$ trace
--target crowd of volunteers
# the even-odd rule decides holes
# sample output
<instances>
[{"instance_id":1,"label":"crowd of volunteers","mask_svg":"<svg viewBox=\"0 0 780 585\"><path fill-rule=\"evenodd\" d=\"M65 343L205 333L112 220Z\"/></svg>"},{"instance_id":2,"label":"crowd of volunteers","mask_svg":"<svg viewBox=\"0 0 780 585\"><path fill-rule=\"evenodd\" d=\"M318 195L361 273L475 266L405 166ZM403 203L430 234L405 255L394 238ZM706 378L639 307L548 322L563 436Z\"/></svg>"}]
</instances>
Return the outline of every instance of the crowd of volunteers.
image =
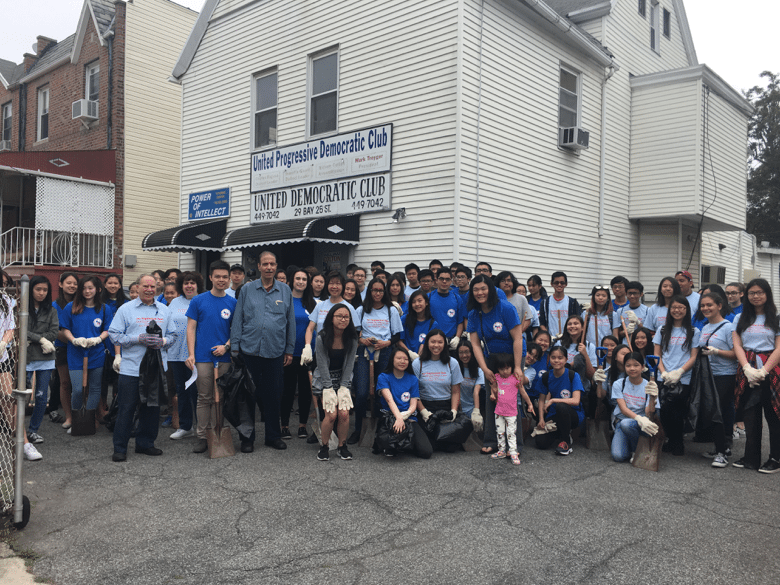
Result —
<instances>
[{"instance_id":1,"label":"crowd of volunteers","mask_svg":"<svg viewBox=\"0 0 780 585\"><path fill-rule=\"evenodd\" d=\"M246 280L244 267L215 260L209 269L207 290L202 274L172 269L142 276L125 290L120 275L78 277L70 271L61 274L55 302L48 279L37 275L30 280L27 379L34 391L34 405L26 434L25 457L40 460L41 425L46 414L70 433L74 410L95 410L95 426L112 421L114 462L125 461L131 436L137 453L154 456L163 454L155 445L166 398L169 410L162 426L174 426L170 440L192 438L194 454L208 451L207 433L215 426L216 381L234 368L246 368L264 424L264 445L281 451L294 436L318 446L317 459L328 462L333 448L341 459L352 460L351 446L364 441L366 432L374 453L390 457L408 451L421 458L463 448L464 435L475 431L485 454L519 465L525 439L565 457L573 452L572 441L586 433L586 421L606 412L613 460L630 461L642 436L652 437L664 429L663 452L684 456L686 439L713 444L706 454L717 469L731 465L764 473L780 472L780 325L772 291L765 279L694 290L692 274L684 270L662 279L654 292L620 275L593 289L584 305L567 293L568 275L557 270L546 283L536 274L521 282L508 270L494 275L490 263L480 261L473 270L457 262L448 267L434 260L424 269L413 263L391 274L381 261L323 274L313 267L279 267L274 253L261 252L256 280ZM6 294L0 295L0 382L9 393L14 376L8 354L16 331L15 302ZM158 351L166 368L169 396L158 396L144 380L147 355ZM690 395L709 382L714 410L690 428ZM241 453L254 451L254 423L237 428ZM769 431L768 457L762 457L763 420ZM745 438L741 457L731 454L736 440ZM3 272L3 286L14 286L10 277ZM367 425L373 417L386 424Z\"/></svg>"}]
</instances>

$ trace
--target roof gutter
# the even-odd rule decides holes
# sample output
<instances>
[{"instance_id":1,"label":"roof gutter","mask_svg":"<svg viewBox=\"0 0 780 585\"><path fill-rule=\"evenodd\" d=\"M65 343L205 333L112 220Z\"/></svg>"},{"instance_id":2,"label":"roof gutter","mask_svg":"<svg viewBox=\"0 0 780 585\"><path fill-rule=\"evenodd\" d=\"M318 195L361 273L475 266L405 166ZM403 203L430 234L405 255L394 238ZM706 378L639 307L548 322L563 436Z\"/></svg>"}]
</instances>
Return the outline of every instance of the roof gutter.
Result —
<instances>
[{"instance_id":1,"label":"roof gutter","mask_svg":"<svg viewBox=\"0 0 780 585\"><path fill-rule=\"evenodd\" d=\"M40 76L53 70L70 61L70 54L67 54L58 60L51 63L46 67L24 77L19 80L18 83L25 83L30 81Z\"/></svg>"},{"instance_id":2,"label":"roof gutter","mask_svg":"<svg viewBox=\"0 0 780 585\"><path fill-rule=\"evenodd\" d=\"M0 171L8 171L15 172L26 175L38 176L67 181L72 181L87 184L109 187L115 187L115 183L86 179L65 175L60 175L44 172L37 170L24 169L5 165L0 165Z\"/></svg>"},{"instance_id":3,"label":"roof gutter","mask_svg":"<svg viewBox=\"0 0 780 585\"><path fill-rule=\"evenodd\" d=\"M610 67L617 71L619 67L612 57L605 52L604 48L599 45L590 39L585 33L575 26L573 22L561 16L545 3L540 0L523 0L524 3L566 35L571 42L599 64L604 67Z\"/></svg>"}]
</instances>

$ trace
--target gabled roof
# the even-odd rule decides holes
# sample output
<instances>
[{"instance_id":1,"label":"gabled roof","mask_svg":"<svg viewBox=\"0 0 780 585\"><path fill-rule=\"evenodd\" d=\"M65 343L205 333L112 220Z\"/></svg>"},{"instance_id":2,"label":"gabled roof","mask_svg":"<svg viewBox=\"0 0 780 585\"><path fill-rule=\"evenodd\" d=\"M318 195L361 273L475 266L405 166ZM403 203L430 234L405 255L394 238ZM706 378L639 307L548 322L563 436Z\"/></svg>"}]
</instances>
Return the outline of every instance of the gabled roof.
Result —
<instances>
[{"instance_id":1,"label":"gabled roof","mask_svg":"<svg viewBox=\"0 0 780 585\"><path fill-rule=\"evenodd\" d=\"M87 0L91 5L94 18L96 23L96 27L101 37L109 30L116 13L114 0Z\"/></svg>"},{"instance_id":2,"label":"gabled roof","mask_svg":"<svg viewBox=\"0 0 780 585\"><path fill-rule=\"evenodd\" d=\"M42 56L36 61L27 73L20 81L28 81L42 74L70 57L75 37L74 34L46 49Z\"/></svg>"},{"instance_id":3,"label":"gabled roof","mask_svg":"<svg viewBox=\"0 0 780 585\"><path fill-rule=\"evenodd\" d=\"M17 65L13 62L2 59L0 59L0 81L6 89L11 82L13 76Z\"/></svg>"},{"instance_id":4,"label":"gabled roof","mask_svg":"<svg viewBox=\"0 0 780 585\"><path fill-rule=\"evenodd\" d=\"M76 63L80 56L80 51L89 25L92 24L98 33L98 40L101 46L105 46L106 42L106 37L113 33L116 11L113 0L85 0L75 35L75 41L73 44L70 56L71 63Z\"/></svg>"},{"instance_id":5,"label":"gabled roof","mask_svg":"<svg viewBox=\"0 0 780 585\"><path fill-rule=\"evenodd\" d=\"M612 6L611 0L545 0L547 4L562 16L569 17L583 11L593 11L597 9L604 9L608 12Z\"/></svg>"}]
</instances>

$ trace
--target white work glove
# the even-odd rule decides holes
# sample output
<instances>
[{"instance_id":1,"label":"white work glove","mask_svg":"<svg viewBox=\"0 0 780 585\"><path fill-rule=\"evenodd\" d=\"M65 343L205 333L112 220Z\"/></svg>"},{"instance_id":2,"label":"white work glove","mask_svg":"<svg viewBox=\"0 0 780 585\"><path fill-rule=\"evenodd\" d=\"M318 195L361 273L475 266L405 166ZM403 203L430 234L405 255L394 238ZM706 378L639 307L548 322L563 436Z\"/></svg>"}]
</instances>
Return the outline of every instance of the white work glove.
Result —
<instances>
[{"instance_id":1,"label":"white work glove","mask_svg":"<svg viewBox=\"0 0 780 585\"><path fill-rule=\"evenodd\" d=\"M415 409L411 409L406 411L401 412L402 419L405 421L415 412Z\"/></svg>"},{"instance_id":2,"label":"white work glove","mask_svg":"<svg viewBox=\"0 0 780 585\"><path fill-rule=\"evenodd\" d=\"M626 323L626 330L629 335L633 334L639 324L639 319L633 311L629 310L624 312L623 316L625 317Z\"/></svg>"},{"instance_id":3,"label":"white work glove","mask_svg":"<svg viewBox=\"0 0 780 585\"><path fill-rule=\"evenodd\" d=\"M762 366L761 368L757 370L757 372L760 377L760 381L764 380L768 374L768 372L765 367Z\"/></svg>"},{"instance_id":4,"label":"white work glove","mask_svg":"<svg viewBox=\"0 0 780 585\"><path fill-rule=\"evenodd\" d=\"M449 343L450 350L454 351L457 350L459 344L460 338L456 336L451 339Z\"/></svg>"},{"instance_id":5,"label":"white work glove","mask_svg":"<svg viewBox=\"0 0 780 585\"><path fill-rule=\"evenodd\" d=\"M606 381L607 377L606 371L602 369L597 369L594 374L593 378L593 382L596 383L602 383Z\"/></svg>"},{"instance_id":6,"label":"white work glove","mask_svg":"<svg viewBox=\"0 0 780 585\"><path fill-rule=\"evenodd\" d=\"M457 409L452 409L451 412L452 416L452 420L453 422L456 418L458 414L458 413Z\"/></svg>"},{"instance_id":7,"label":"white work glove","mask_svg":"<svg viewBox=\"0 0 780 585\"><path fill-rule=\"evenodd\" d=\"M413 361L419 358L419 354L410 350L408 351L410 359Z\"/></svg>"},{"instance_id":8,"label":"white work glove","mask_svg":"<svg viewBox=\"0 0 780 585\"><path fill-rule=\"evenodd\" d=\"M554 336L551 336L551 347L555 345L555 343L561 339L563 335L561 333L558 334Z\"/></svg>"},{"instance_id":9,"label":"white work glove","mask_svg":"<svg viewBox=\"0 0 780 585\"><path fill-rule=\"evenodd\" d=\"M402 308L400 304L394 301L391 301L393 306L398 310L400 316L403 312Z\"/></svg>"},{"instance_id":10,"label":"white work glove","mask_svg":"<svg viewBox=\"0 0 780 585\"><path fill-rule=\"evenodd\" d=\"M645 390L645 394L649 396L658 397L658 388L657 384L654 380L650 380L646 385Z\"/></svg>"},{"instance_id":11,"label":"white work glove","mask_svg":"<svg viewBox=\"0 0 780 585\"><path fill-rule=\"evenodd\" d=\"M422 417L424 422L427 422L428 420L432 415L432 414L429 410L425 409L423 409L420 413Z\"/></svg>"},{"instance_id":12,"label":"white work glove","mask_svg":"<svg viewBox=\"0 0 780 585\"><path fill-rule=\"evenodd\" d=\"M336 393L332 387L330 388L324 388L322 398L322 403L324 411L332 413L336 411L338 404L338 398Z\"/></svg>"},{"instance_id":13,"label":"white work glove","mask_svg":"<svg viewBox=\"0 0 780 585\"><path fill-rule=\"evenodd\" d=\"M350 392L348 388L342 385L338 390L337 394L338 400L338 409L349 411L353 406L353 402L351 398Z\"/></svg>"},{"instance_id":14,"label":"white work glove","mask_svg":"<svg viewBox=\"0 0 780 585\"><path fill-rule=\"evenodd\" d=\"M758 370L749 364L745 364L743 367L743 371L750 385L754 386L761 382L763 378L762 377L759 370Z\"/></svg>"},{"instance_id":15,"label":"white work glove","mask_svg":"<svg viewBox=\"0 0 780 585\"><path fill-rule=\"evenodd\" d=\"M88 343L86 338L82 337L75 338L75 336L72 341L72 344L75 346L85 348L90 347L86 344Z\"/></svg>"},{"instance_id":16,"label":"white work glove","mask_svg":"<svg viewBox=\"0 0 780 585\"><path fill-rule=\"evenodd\" d=\"M557 430L557 425L554 421L550 420L545 422L545 425L543 429L538 428L536 425L532 431L531 436L535 436L548 433L553 432Z\"/></svg>"},{"instance_id":17,"label":"white work glove","mask_svg":"<svg viewBox=\"0 0 780 585\"><path fill-rule=\"evenodd\" d=\"M55 351L55 347L52 342L45 338L41 337L39 342L41 346L42 353L47 354L51 353Z\"/></svg>"},{"instance_id":18,"label":"white work glove","mask_svg":"<svg viewBox=\"0 0 780 585\"><path fill-rule=\"evenodd\" d=\"M302 351L300 363L303 367L309 364L313 361L311 345L306 343Z\"/></svg>"},{"instance_id":19,"label":"white work glove","mask_svg":"<svg viewBox=\"0 0 780 585\"><path fill-rule=\"evenodd\" d=\"M635 419L639 425L640 429L645 433L653 437L659 431L658 425L649 420L646 416L636 415Z\"/></svg>"},{"instance_id":20,"label":"white work glove","mask_svg":"<svg viewBox=\"0 0 780 585\"><path fill-rule=\"evenodd\" d=\"M720 350L714 347L710 346L707 346L702 349L702 354L708 356L712 355L716 356L718 355Z\"/></svg>"},{"instance_id":21,"label":"white work glove","mask_svg":"<svg viewBox=\"0 0 780 585\"><path fill-rule=\"evenodd\" d=\"M669 385L673 385L677 384L680 380L684 372L682 368L680 368L670 371L664 372L662 376L665 383Z\"/></svg>"},{"instance_id":22,"label":"white work glove","mask_svg":"<svg viewBox=\"0 0 780 585\"><path fill-rule=\"evenodd\" d=\"M99 336L97 337L87 338L86 341L87 345L85 347L90 348L97 345L102 343L103 340Z\"/></svg>"},{"instance_id":23,"label":"white work glove","mask_svg":"<svg viewBox=\"0 0 780 585\"><path fill-rule=\"evenodd\" d=\"M474 408L471 415L471 420L475 431L478 432L482 429L484 424L484 420L479 409L478 408Z\"/></svg>"},{"instance_id":24,"label":"white work glove","mask_svg":"<svg viewBox=\"0 0 780 585\"><path fill-rule=\"evenodd\" d=\"M120 355L118 353L114 358L112 369L118 374L120 373L120 367L122 359Z\"/></svg>"},{"instance_id":25,"label":"white work glove","mask_svg":"<svg viewBox=\"0 0 780 585\"><path fill-rule=\"evenodd\" d=\"M7 345L8 344L4 341L0 340L0 355L1 355L5 352Z\"/></svg>"}]
</instances>

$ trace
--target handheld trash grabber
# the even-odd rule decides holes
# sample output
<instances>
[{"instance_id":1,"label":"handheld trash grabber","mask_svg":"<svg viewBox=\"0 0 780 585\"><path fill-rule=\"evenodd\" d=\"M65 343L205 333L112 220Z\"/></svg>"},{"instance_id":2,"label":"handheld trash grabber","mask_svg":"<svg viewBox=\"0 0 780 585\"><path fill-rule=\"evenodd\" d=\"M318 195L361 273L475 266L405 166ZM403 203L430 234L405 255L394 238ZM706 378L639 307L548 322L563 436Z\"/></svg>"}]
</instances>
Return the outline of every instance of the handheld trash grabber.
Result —
<instances>
[{"instance_id":1,"label":"handheld trash grabber","mask_svg":"<svg viewBox=\"0 0 780 585\"><path fill-rule=\"evenodd\" d=\"M207 429L207 438L209 453L209 457L213 459L235 455L235 448L233 442L232 434L229 427L223 426L223 420L222 409L220 401L220 390L217 383L218 373L218 364L214 363L214 392L215 424L214 428Z\"/></svg>"},{"instance_id":2,"label":"handheld trash grabber","mask_svg":"<svg viewBox=\"0 0 780 585\"><path fill-rule=\"evenodd\" d=\"M609 436L611 432L609 417L609 411L604 401L605 393L599 386L595 390L597 403L593 419L586 419L586 429L587 433L586 442L586 447L591 450L610 451L610 443ZM608 349L604 347L597 347L596 349L599 371L604 371Z\"/></svg>"},{"instance_id":3,"label":"handheld trash grabber","mask_svg":"<svg viewBox=\"0 0 780 585\"><path fill-rule=\"evenodd\" d=\"M657 472L659 469L659 463L662 447L665 440L665 435L657 413L655 411L655 397L648 397L651 402L651 413L648 417L651 421L657 424L659 428L658 433L651 438L641 433L638 440L637 447L632 460L632 465L638 468ZM645 359L651 375L651 380L657 381L657 373L660 360L659 356L649 355Z\"/></svg>"},{"instance_id":4,"label":"handheld trash grabber","mask_svg":"<svg viewBox=\"0 0 780 585\"><path fill-rule=\"evenodd\" d=\"M87 403L89 391L88 386L88 349L85 349L85 355L83 359L82 380L82 406L77 410L73 410L72 415L72 419L71 436L77 436L93 435L96 433L95 416L95 409L87 410Z\"/></svg>"},{"instance_id":5,"label":"handheld trash grabber","mask_svg":"<svg viewBox=\"0 0 780 585\"><path fill-rule=\"evenodd\" d=\"M369 403L362 426L360 440L358 444L362 447L372 447L375 441L377 426L377 420L374 416L375 398L375 379L374 375L375 369L375 362L378 362L381 350L369 351L366 347L365 354L369 362Z\"/></svg>"}]
</instances>

